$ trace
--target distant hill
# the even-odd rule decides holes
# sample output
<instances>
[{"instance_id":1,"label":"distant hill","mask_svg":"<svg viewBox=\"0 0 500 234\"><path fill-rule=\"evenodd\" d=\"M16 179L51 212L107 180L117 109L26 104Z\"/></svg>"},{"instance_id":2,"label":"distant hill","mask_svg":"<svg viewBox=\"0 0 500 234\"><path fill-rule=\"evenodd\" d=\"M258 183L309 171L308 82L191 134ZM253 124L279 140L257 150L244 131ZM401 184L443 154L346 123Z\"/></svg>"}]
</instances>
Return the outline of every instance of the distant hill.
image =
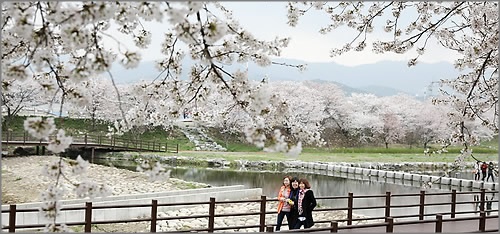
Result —
<instances>
[{"instance_id":1,"label":"distant hill","mask_svg":"<svg viewBox=\"0 0 500 234\"><path fill-rule=\"evenodd\" d=\"M436 63L421 63L414 67L408 68L405 61L385 61L372 64L361 65L352 67L340 65L335 63L307 63L307 70L303 72L301 72L294 68L278 65L274 65L267 67L261 67L253 63L228 65L224 66L228 71L234 71L239 68L244 70L248 66L250 79L256 80L260 80L267 75L270 80L318 80L333 81L341 85L343 90L347 93L358 92L365 92L372 93L379 96L385 96L394 95L400 93L423 96L425 91L433 81L437 81L442 78L452 78L458 76L458 71L454 68L452 64L444 62ZM112 71L116 78L118 83L127 83L136 82L140 80L153 80L159 73L156 69L153 61L143 61L137 69L127 70L116 64L113 66ZM276 62L292 64L306 64L304 61L288 59L278 59ZM185 60L183 63L183 79L187 78L187 72L193 61Z\"/></svg>"}]
</instances>

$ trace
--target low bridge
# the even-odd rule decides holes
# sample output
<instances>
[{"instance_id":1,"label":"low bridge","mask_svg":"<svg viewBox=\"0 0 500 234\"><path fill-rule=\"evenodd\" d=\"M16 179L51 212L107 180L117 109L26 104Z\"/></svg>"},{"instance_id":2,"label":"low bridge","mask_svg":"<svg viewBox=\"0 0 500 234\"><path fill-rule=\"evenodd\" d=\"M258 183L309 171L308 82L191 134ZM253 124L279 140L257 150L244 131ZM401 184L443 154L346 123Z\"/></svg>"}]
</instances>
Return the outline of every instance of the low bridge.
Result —
<instances>
[{"instance_id":1,"label":"low bridge","mask_svg":"<svg viewBox=\"0 0 500 234\"><path fill-rule=\"evenodd\" d=\"M102 134L82 133L69 134L74 139L69 148L85 148L93 150L96 149L100 149L114 151L131 151L154 152L165 152L178 153L178 144L168 144L167 142L151 141L147 141L116 136L107 136ZM27 146L36 147L36 154L45 154L46 145L50 144L48 140L40 140L33 137L25 131L23 132L15 132L7 131L2 133L2 148L7 149L11 146ZM53 139L56 135L51 135L48 139Z\"/></svg>"}]
</instances>

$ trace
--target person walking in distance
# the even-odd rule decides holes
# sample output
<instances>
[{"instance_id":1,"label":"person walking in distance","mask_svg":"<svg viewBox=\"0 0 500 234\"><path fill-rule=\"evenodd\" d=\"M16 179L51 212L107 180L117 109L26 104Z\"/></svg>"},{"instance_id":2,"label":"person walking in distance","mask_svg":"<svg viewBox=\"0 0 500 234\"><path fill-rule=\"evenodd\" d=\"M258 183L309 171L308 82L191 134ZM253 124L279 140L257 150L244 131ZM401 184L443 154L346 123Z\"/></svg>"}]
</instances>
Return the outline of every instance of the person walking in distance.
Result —
<instances>
[{"instance_id":1,"label":"person walking in distance","mask_svg":"<svg viewBox=\"0 0 500 234\"><path fill-rule=\"evenodd\" d=\"M484 181L486 177L487 174L488 164L485 164L487 163L483 161L481 167L482 177L483 175L482 180L483 181Z\"/></svg>"},{"instance_id":2,"label":"person walking in distance","mask_svg":"<svg viewBox=\"0 0 500 234\"><path fill-rule=\"evenodd\" d=\"M276 231L280 231L282 223L285 217L287 218L287 222L290 222L290 214L292 201L289 199L291 189L290 184L290 176L285 176L283 179L283 183L279 191L278 196L278 211L277 220Z\"/></svg>"},{"instance_id":3,"label":"person walking in distance","mask_svg":"<svg viewBox=\"0 0 500 234\"><path fill-rule=\"evenodd\" d=\"M474 180L479 181L481 176L480 164L481 162L479 161L478 160L474 166Z\"/></svg>"},{"instance_id":4,"label":"person walking in distance","mask_svg":"<svg viewBox=\"0 0 500 234\"><path fill-rule=\"evenodd\" d=\"M317 206L316 200L314 196L313 190L311 190L311 186L307 179L302 178L299 182L299 187L298 212L298 217L294 227L294 229L300 229L301 226L304 226L305 229L312 227L314 225L314 221L312 215L313 209Z\"/></svg>"},{"instance_id":5,"label":"person walking in distance","mask_svg":"<svg viewBox=\"0 0 500 234\"><path fill-rule=\"evenodd\" d=\"M488 182L491 176L492 182L494 182L494 178L493 174L494 170L494 166L492 162L489 162L488 166L487 173L488 174L486 180Z\"/></svg>"}]
</instances>

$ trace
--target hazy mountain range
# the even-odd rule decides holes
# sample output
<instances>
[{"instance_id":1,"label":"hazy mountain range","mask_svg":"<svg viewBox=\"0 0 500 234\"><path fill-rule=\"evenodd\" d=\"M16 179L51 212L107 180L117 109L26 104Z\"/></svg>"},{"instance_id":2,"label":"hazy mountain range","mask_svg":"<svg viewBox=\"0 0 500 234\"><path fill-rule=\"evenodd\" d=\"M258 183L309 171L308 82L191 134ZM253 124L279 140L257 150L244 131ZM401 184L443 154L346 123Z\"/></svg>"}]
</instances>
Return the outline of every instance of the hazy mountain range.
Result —
<instances>
[{"instance_id":1,"label":"hazy mountain range","mask_svg":"<svg viewBox=\"0 0 500 234\"><path fill-rule=\"evenodd\" d=\"M408 67L406 62L402 61L387 61L364 65L350 67L337 64L332 62L328 63L308 63L303 61L287 59L274 60L278 62L292 64L307 64L307 69L301 72L294 68L280 65L274 65L267 67L261 67L253 63L229 65L224 67L229 71L235 71L237 68L244 69L248 66L249 74L250 79L260 80L267 75L271 81L276 80L311 80L328 81L336 83L347 93L359 92L372 93L379 96L387 96L399 93L406 93L411 95L422 96L437 93L438 86L431 82L444 78L453 78L458 75L458 71L454 69L453 64L445 62L435 63L420 63L413 67ZM153 61L144 61L135 69L127 70L117 64L114 65L112 71L118 83L129 83L136 82L140 80L153 80L159 73L156 69ZM193 62L186 59L183 63L183 78L186 78L189 67Z\"/></svg>"}]
</instances>

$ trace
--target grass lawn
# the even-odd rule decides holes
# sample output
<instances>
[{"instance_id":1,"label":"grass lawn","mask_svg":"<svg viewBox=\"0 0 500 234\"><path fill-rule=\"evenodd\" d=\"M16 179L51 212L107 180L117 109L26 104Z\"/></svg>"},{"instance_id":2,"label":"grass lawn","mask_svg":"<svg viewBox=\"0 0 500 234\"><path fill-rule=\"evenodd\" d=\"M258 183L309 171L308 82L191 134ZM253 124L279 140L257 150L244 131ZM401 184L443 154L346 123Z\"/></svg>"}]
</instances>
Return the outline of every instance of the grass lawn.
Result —
<instances>
[{"instance_id":1,"label":"grass lawn","mask_svg":"<svg viewBox=\"0 0 500 234\"><path fill-rule=\"evenodd\" d=\"M457 154L444 154L427 156L422 154L392 154L370 153L303 153L296 157L287 156L281 153L251 152L209 152L187 151L182 151L177 155L199 158L221 158L230 161L238 160L259 161L288 161L293 160L327 162L354 162L358 163L363 162L385 162L389 163L394 162L454 162ZM494 154L475 154L474 156L480 160L498 162L498 155ZM475 160L469 157L466 162L472 162Z\"/></svg>"}]
</instances>

